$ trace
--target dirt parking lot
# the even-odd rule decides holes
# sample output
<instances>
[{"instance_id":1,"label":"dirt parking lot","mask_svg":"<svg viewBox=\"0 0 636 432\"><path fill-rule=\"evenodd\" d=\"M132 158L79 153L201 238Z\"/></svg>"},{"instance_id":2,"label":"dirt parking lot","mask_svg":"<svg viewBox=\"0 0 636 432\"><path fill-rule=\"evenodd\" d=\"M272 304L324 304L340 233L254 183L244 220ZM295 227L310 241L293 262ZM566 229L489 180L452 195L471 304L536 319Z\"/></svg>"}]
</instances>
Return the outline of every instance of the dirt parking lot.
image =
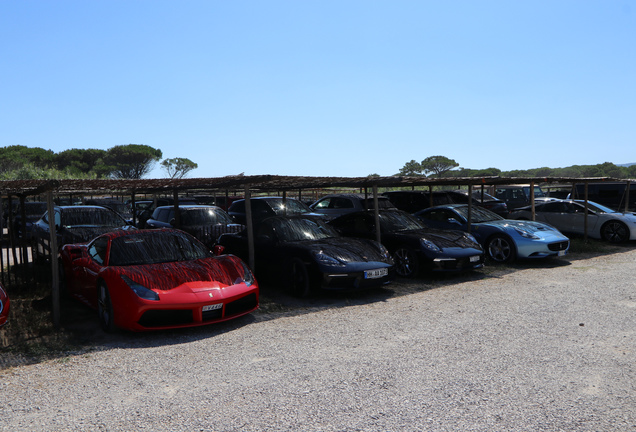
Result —
<instances>
[{"instance_id":1,"label":"dirt parking lot","mask_svg":"<svg viewBox=\"0 0 636 432\"><path fill-rule=\"evenodd\" d=\"M294 300L264 289L263 307L258 313L222 325L181 331L140 334L106 334L86 328L87 346L46 361L9 367L0 371L0 391L5 402L0 406L0 430L59 430L282 431L636 431L636 278L636 248L626 247L604 255L486 269L467 276L397 283L386 289L346 296L323 296L305 301Z\"/></svg>"}]
</instances>

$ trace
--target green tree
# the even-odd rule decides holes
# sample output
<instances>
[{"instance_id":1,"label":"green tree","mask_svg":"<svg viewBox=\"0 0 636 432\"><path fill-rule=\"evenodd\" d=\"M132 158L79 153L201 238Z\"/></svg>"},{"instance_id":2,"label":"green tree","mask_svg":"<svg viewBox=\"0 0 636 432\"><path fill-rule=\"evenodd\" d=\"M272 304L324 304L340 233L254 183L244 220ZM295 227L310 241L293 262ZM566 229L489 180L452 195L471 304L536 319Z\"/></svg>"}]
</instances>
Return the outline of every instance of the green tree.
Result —
<instances>
[{"instance_id":1,"label":"green tree","mask_svg":"<svg viewBox=\"0 0 636 432\"><path fill-rule=\"evenodd\" d=\"M179 179L184 177L192 170L198 168L198 164L186 158L171 158L161 161L162 168L166 170L169 178L175 179Z\"/></svg>"},{"instance_id":2,"label":"green tree","mask_svg":"<svg viewBox=\"0 0 636 432\"><path fill-rule=\"evenodd\" d=\"M445 173L459 166L457 162L444 156L431 156L424 159L421 163L422 171L427 174L428 173L433 173L432 176L437 177L443 177Z\"/></svg>"},{"instance_id":3,"label":"green tree","mask_svg":"<svg viewBox=\"0 0 636 432\"><path fill-rule=\"evenodd\" d=\"M0 172L17 170L26 165L31 165L47 169L53 167L54 163L55 155L53 151L37 147L28 147L20 145L14 145L0 148Z\"/></svg>"},{"instance_id":4,"label":"green tree","mask_svg":"<svg viewBox=\"0 0 636 432\"><path fill-rule=\"evenodd\" d=\"M112 147L108 150L102 164L95 167L96 171L99 173L109 172L110 177L117 179L140 179L149 173L153 168L155 163L161 159L162 155L162 151L146 145L138 144L129 144Z\"/></svg>"},{"instance_id":5,"label":"green tree","mask_svg":"<svg viewBox=\"0 0 636 432\"><path fill-rule=\"evenodd\" d=\"M95 172L95 168L103 164L103 161L107 154L108 151L96 149L71 149L60 152L56 156L56 162L58 170L67 171L79 175L91 173Z\"/></svg>"},{"instance_id":6,"label":"green tree","mask_svg":"<svg viewBox=\"0 0 636 432\"><path fill-rule=\"evenodd\" d=\"M412 161L406 163L400 170L398 175L407 176L421 176L422 174L422 168L421 164L414 160L410 160Z\"/></svg>"}]
</instances>

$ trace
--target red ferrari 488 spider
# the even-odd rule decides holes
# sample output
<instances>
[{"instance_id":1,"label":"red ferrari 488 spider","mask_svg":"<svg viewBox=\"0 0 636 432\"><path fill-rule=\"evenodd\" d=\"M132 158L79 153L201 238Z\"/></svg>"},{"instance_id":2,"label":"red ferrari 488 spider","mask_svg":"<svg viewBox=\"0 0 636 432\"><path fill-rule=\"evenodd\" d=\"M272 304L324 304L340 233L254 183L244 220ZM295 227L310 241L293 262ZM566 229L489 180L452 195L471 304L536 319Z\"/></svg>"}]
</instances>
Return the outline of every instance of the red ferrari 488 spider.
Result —
<instances>
[{"instance_id":1,"label":"red ferrari 488 spider","mask_svg":"<svg viewBox=\"0 0 636 432\"><path fill-rule=\"evenodd\" d=\"M116 327L136 331L196 326L219 322L245 315L257 309L259 298L258 285L247 265L237 257L229 255L215 256L197 239L183 231L172 229L155 230L120 230L104 234L87 243L65 245L61 252L61 278L70 295L97 309L101 326L105 331L111 331Z\"/></svg>"}]
</instances>

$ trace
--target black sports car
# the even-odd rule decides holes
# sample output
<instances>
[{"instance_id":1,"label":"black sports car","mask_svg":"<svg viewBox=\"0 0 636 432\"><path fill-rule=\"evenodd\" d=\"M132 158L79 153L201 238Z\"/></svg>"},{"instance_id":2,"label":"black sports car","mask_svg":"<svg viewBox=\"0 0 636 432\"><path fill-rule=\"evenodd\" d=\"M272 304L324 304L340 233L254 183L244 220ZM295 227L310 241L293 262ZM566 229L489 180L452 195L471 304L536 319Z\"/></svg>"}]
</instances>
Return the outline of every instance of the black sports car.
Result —
<instances>
[{"instance_id":1,"label":"black sports car","mask_svg":"<svg viewBox=\"0 0 636 432\"><path fill-rule=\"evenodd\" d=\"M374 241L341 237L335 230L319 218L298 215L296 216L278 216L265 219L254 225L255 271L260 280L264 279L276 283L283 283L289 293L298 296L307 296L314 290L319 288L331 290L347 290L377 287L388 283L391 277L393 261L385 247ZM237 255L248 262L248 245L246 229L240 233L230 233L221 235L217 243L224 248L224 252Z\"/></svg>"},{"instance_id":2,"label":"black sports car","mask_svg":"<svg viewBox=\"0 0 636 432\"><path fill-rule=\"evenodd\" d=\"M119 229L130 227L128 223L121 215L109 208L98 206L83 205L79 206L55 206L54 211L54 222L56 229L58 250L52 252L50 246L49 215L47 211L33 226L32 231L35 258L38 262L46 259L52 254L56 254L63 245L70 243L77 243L89 241L101 234Z\"/></svg>"},{"instance_id":3,"label":"black sports car","mask_svg":"<svg viewBox=\"0 0 636 432\"><path fill-rule=\"evenodd\" d=\"M385 245L392 255L395 263L395 272L401 277L415 277L421 270L449 272L475 269L483 266L484 258L484 251L472 235L456 230L442 230L427 228L414 217L407 213L400 210L385 210L379 212L381 242ZM376 238L374 212L362 211L341 216L329 222L340 233L349 237Z\"/></svg>"}]
</instances>

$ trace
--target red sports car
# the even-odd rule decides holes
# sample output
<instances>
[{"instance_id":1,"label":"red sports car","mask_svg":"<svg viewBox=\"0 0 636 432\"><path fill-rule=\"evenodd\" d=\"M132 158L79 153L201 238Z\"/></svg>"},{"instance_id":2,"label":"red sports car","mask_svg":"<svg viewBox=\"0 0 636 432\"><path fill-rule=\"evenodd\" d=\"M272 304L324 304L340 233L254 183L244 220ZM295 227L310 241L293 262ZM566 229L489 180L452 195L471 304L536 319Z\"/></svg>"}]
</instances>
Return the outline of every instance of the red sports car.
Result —
<instances>
[{"instance_id":1,"label":"red sports car","mask_svg":"<svg viewBox=\"0 0 636 432\"><path fill-rule=\"evenodd\" d=\"M0 327L6 324L9 312L10 301L8 296L1 284L0 287Z\"/></svg>"},{"instance_id":2,"label":"red sports car","mask_svg":"<svg viewBox=\"0 0 636 432\"><path fill-rule=\"evenodd\" d=\"M185 232L174 229L154 230L123 230L106 233L87 243L65 245L61 252L61 279L66 285L69 294L97 310L101 326L108 332L116 327L136 331L196 326L219 322L245 315L257 309L259 298L258 285L247 265L237 257L229 255L215 256L198 240Z\"/></svg>"}]
</instances>

